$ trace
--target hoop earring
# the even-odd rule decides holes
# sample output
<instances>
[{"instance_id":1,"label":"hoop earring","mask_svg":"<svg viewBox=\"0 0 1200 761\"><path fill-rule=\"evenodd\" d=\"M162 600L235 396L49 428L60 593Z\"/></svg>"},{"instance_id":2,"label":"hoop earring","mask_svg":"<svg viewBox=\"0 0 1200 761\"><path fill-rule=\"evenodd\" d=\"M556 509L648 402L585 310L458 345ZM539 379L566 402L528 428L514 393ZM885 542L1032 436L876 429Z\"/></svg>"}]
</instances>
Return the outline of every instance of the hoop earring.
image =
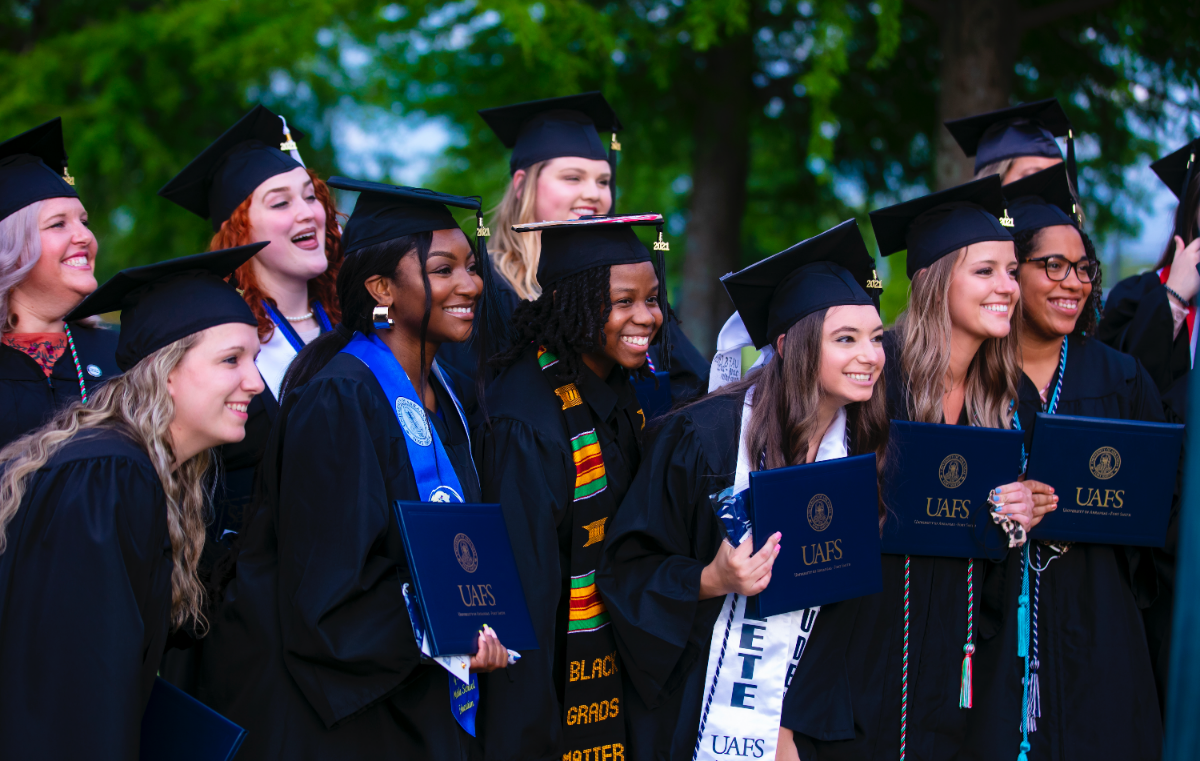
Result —
<instances>
[{"instance_id":1,"label":"hoop earring","mask_svg":"<svg viewBox=\"0 0 1200 761\"><path fill-rule=\"evenodd\" d=\"M390 329L393 325L394 321L389 314L389 310L388 306L378 305L373 309L372 316L373 323L376 330Z\"/></svg>"}]
</instances>

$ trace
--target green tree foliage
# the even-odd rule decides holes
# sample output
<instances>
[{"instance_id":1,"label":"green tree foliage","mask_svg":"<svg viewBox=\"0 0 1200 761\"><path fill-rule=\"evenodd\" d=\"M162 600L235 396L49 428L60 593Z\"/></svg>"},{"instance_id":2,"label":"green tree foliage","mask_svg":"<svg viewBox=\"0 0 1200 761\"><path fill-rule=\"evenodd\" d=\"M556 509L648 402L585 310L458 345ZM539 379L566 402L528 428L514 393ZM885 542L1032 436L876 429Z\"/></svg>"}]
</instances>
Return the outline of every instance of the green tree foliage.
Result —
<instances>
[{"instance_id":1,"label":"green tree foliage","mask_svg":"<svg viewBox=\"0 0 1200 761\"><path fill-rule=\"evenodd\" d=\"M304 154L325 175L337 170L330 132L338 109L355 108L399 118L439 117L455 137L427 183L451 192L481 194L494 205L508 180L507 153L474 112L480 107L601 88L621 115L620 209L663 211L671 221L673 284L685 277L698 126L714 116L705 98L716 53L747 40L752 56L744 85L753 105L748 118L749 163L739 250L728 252L729 267L751 262L870 208L922 193L932 186L941 57L937 9L961 0L851 0L670 0L637 2L481 0L443 3L352 3L345 0L166 0L159 2L19 0L0 9L0 135L11 135L58 114L64 116L71 166L102 243L101 276L120 267L203 249L211 232L206 225L154 195L157 189L255 100L276 107L310 135ZM1122 168L1163 153L1151 138L1171 103L1194 108L1200 59L1198 9L1192 1L1066 3L1032 1L1022 6L1011 102L1058 95L1084 139L1083 184L1086 209L1097 230L1135 230L1139 206L1124 190ZM906 297L902 257L889 257L885 309L892 318Z\"/></svg>"}]
</instances>

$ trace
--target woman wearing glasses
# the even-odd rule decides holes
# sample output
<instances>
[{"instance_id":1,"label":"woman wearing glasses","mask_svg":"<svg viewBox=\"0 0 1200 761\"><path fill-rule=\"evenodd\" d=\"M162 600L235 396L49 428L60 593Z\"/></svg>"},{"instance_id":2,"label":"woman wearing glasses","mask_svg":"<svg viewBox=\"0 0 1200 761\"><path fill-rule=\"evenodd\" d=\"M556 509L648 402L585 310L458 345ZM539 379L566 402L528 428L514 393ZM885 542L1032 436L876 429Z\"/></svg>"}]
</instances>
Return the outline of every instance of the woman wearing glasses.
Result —
<instances>
[{"instance_id":1,"label":"woman wearing glasses","mask_svg":"<svg viewBox=\"0 0 1200 761\"><path fill-rule=\"evenodd\" d=\"M1131 547L1034 541L1030 548L1031 615L1028 756L1040 759L1087 758L1155 759L1160 755L1162 732L1153 672L1140 612L1157 594L1155 570L1147 551ZM1019 390L1019 415L1029 448L1037 413L1138 420L1162 420L1161 404L1152 379L1137 360L1094 339L1101 293L1100 267L1091 241L1078 225L1061 165L1005 187L1018 257L1022 325L1018 335L1023 376ZM975 706L967 713L968 731L962 757L1011 761L1022 741L1024 659L1017 656L1017 611L1022 582L1021 555L1011 553L986 576L975 666Z\"/></svg>"}]
</instances>

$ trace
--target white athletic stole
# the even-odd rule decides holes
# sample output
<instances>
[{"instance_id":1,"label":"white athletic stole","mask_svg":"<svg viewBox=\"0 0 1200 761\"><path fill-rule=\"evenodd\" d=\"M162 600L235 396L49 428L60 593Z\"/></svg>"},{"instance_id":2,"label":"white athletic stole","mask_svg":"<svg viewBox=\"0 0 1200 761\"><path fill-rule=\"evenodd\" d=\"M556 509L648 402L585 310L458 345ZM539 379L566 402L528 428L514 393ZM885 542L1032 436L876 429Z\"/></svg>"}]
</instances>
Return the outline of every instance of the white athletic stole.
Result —
<instances>
[{"instance_id":1,"label":"white athletic stole","mask_svg":"<svg viewBox=\"0 0 1200 761\"><path fill-rule=\"evenodd\" d=\"M693 759L708 760L735 758L774 759L780 724L783 700L821 608L817 607L762 619L747 618L745 614L745 597L729 593L714 627L708 660L699 729ZM823 437L815 460L820 461L847 456L846 413L842 408ZM746 448L745 434L751 417L752 387L744 403L734 487L735 494L749 487L750 458ZM740 541L750 541L747 534Z\"/></svg>"}]
</instances>

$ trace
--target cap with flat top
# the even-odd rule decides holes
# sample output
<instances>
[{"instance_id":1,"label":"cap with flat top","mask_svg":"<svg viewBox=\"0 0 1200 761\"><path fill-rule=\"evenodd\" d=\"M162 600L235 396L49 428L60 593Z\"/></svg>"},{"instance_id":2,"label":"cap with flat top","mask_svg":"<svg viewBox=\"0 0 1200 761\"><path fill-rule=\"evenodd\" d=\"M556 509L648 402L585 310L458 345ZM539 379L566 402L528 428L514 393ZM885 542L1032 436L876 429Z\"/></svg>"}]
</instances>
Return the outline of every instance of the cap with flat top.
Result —
<instances>
[{"instance_id":1,"label":"cap with flat top","mask_svg":"<svg viewBox=\"0 0 1200 761\"><path fill-rule=\"evenodd\" d=\"M1176 211L1175 234L1186 239L1185 233L1188 223L1187 216L1194 214L1196 210L1183 208L1183 203L1186 198L1188 186L1197 170L1197 156L1200 152L1200 137L1149 165L1162 182L1167 185L1176 196L1180 203Z\"/></svg>"},{"instance_id":2,"label":"cap with flat top","mask_svg":"<svg viewBox=\"0 0 1200 761\"><path fill-rule=\"evenodd\" d=\"M543 289L564 278L597 267L653 261L651 253L632 230L636 226L655 226L661 230L664 220L661 214L642 214L615 216L589 216L571 220L531 223L511 226L514 231L524 233L541 231L541 251L536 278Z\"/></svg>"},{"instance_id":3,"label":"cap with flat top","mask_svg":"<svg viewBox=\"0 0 1200 761\"><path fill-rule=\"evenodd\" d=\"M58 197L79 197L67 169L67 157L64 146L61 118L56 118L12 138L0 144L0 220L35 202Z\"/></svg>"},{"instance_id":4,"label":"cap with flat top","mask_svg":"<svg viewBox=\"0 0 1200 761\"><path fill-rule=\"evenodd\" d=\"M1056 159L1064 158L1054 137L1068 137L1068 170L1074 177L1074 158L1073 135L1070 121L1056 98L1051 98L945 122L946 127L967 156L975 156L975 172L993 163L1023 156L1037 156Z\"/></svg>"},{"instance_id":5,"label":"cap with flat top","mask_svg":"<svg viewBox=\"0 0 1200 761\"><path fill-rule=\"evenodd\" d=\"M533 101L482 110L478 112L507 148L511 148L510 171L514 173L539 162L562 157L579 157L596 160L609 160L610 156L599 136L598 131L614 133L611 148L620 150L614 134L621 129L620 121L599 90L575 95Z\"/></svg>"},{"instance_id":6,"label":"cap with flat top","mask_svg":"<svg viewBox=\"0 0 1200 761\"><path fill-rule=\"evenodd\" d=\"M1064 165L1058 164L1004 186L1002 190L1007 202L1007 212L1013 220L1013 233L1061 225L1079 226L1076 204L1070 190Z\"/></svg>"},{"instance_id":7,"label":"cap with flat top","mask_svg":"<svg viewBox=\"0 0 1200 761\"><path fill-rule=\"evenodd\" d=\"M289 130L284 119L261 105L257 105L187 165L181 172L158 191L159 195L210 221L215 232L249 196L267 179L303 167L294 139L303 137L302 132Z\"/></svg>"},{"instance_id":8,"label":"cap with flat top","mask_svg":"<svg viewBox=\"0 0 1200 761\"><path fill-rule=\"evenodd\" d=\"M342 246L347 255L362 248L409 235L440 230L461 229L447 206L470 209L479 212L482 204L480 198L450 195L427 189L399 186L334 176L326 182L330 187L361 193L352 213L343 228Z\"/></svg>"},{"instance_id":9,"label":"cap with flat top","mask_svg":"<svg viewBox=\"0 0 1200 761\"><path fill-rule=\"evenodd\" d=\"M220 324L237 323L257 326L257 320L242 296L225 279L269 243L258 243L193 255L122 270L82 301L65 319L70 322L109 312L121 310L121 325L116 354L117 365L125 372L154 352L189 335Z\"/></svg>"},{"instance_id":10,"label":"cap with flat top","mask_svg":"<svg viewBox=\"0 0 1200 761\"><path fill-rule=\"evenodd\" d=\"M998 217L1004 213L1004 199L998 174L983 178L903 203L871 212L870 217L881 254L885 256L907 250L906 270L910 280L919 269L928 267L944 256L968 245L988 241L1013 241L1012 236ZM1012 224L1005 213L1005 223Z\"/></svg>"},{"instance_id":11,"label":"cap with flat top","mask_svg":"<svg viewBox=\"0 0 1200 761\"><path fill-rule=\"evenodd\" d=\"M874 260L867 251L856 221L852 219L737 272L725 275L721 280L756 347L760 349L772 343L801 319L820 310L846 305L869 305L878 308L877 295L873 296L868 291L881 292L883 287L876 273Z\"/></svg>"}]
</instances>

